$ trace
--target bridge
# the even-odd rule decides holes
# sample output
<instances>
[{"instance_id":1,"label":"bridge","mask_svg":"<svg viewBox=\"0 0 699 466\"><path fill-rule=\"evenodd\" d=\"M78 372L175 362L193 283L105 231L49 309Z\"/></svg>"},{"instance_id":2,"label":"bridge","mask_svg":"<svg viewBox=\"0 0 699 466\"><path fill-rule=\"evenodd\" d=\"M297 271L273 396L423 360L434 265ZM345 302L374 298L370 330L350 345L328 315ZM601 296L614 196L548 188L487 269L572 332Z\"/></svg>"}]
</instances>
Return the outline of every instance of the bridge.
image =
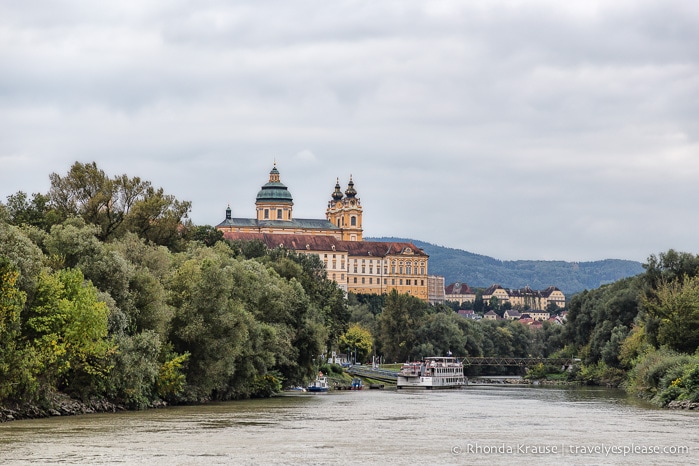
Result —
<instances>
[{"instance_id":1,"label":"bridge","mask_svg":"<svg viewBox=\"0 0 699 466\"><path fill-rule=\"evenodd\" d=\"M504 357L460 357L459 359L463 364L465 368L471 366L521 367L523 368L535 366L539 364L559 366L565 369L579 362L579 359L569 358L526 358ZM371 366L359 366L355 365L346 370L352 375L391 383L395 383L397 379L397 371L375 368Z\"/></svg>"},{"instance_id":2,"label":"bridge","mask_svg":"<svg viewBox=\"0 0 699 466\"><path fill-rule=\"evenodd\" d=\"M527 358L505 357L462 357L460 358L464 366L488 366L511 367L532 367L540 364L567 367L571 366L580 360L572 358Z\"/></svg>"}]
</instances>

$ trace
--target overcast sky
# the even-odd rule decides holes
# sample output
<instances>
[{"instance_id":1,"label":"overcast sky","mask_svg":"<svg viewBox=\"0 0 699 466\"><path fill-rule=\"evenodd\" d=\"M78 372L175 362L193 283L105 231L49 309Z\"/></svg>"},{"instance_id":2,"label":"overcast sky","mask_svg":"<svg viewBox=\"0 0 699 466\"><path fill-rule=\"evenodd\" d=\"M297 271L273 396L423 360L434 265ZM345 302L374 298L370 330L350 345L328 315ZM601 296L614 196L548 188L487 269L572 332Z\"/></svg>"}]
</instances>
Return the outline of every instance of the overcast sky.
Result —
<instances>
[{"instance_id":1,"label":"overcast sky","mask_svg":"<svg viewBox=\"0 0 699 466\"><path fill-rule=\"evenodd\" d=\"M641 261L668 248L699 254L699 4L696 0L472 1L304 1L148 0L108 2L3 0L0 4L0 201L18 191L48 193L50 172L65 174L75 161L95 162L110 175L140 176L181 200L192 201L191 219L198 225L221 223L229 202L236 217L254 217L254 198L276 160L282 181L292 191L296 218L323 218L337 176L344 190L351 173L364 207L364 235L408 237L503 259L590 260L617 258Z\"/></svg>"}]
</instances>

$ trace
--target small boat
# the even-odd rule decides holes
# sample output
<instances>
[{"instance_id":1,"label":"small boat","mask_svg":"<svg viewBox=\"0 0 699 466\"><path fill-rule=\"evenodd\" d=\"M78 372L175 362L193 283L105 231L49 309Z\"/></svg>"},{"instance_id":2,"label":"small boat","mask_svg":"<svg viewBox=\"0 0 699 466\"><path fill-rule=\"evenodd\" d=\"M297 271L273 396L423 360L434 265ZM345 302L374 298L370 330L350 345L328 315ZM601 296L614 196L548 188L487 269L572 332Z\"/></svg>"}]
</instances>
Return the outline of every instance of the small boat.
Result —
<instances>
[{"instance_id":1,"label":"small boat","mask_svg":"<svg viewBox=\"0 0 699 466\"><path fill-rule=\"evenodd\" d=\"M309 392L325 392L329 391L329 386L328 381L326 376L324 376L322 372L320 372L315 380L305 389Z\"/></svg>"},{"instance_id":2,"label":"small boat","mask_svg":"<svg viewBox=\"0 0 699 466\"><path fill-rule=\"evenodd\" d=\"M354 378L352 381L351 386L351 390L362 390L364 386L362 380L359 378Z\"/></svg>"},{"instance_id":3,"label":"small boat","mask_svg":"<svg viewBox=\"0 0 699 466\"><path fill-rule=\"evenodd\" d=\"M416 389L433 389L460 388L466 385L462 362L453 357L427 357L423 361L406 363L402 367L397 376L397 389L409 388Z\"/></svg>"}]
</instances>

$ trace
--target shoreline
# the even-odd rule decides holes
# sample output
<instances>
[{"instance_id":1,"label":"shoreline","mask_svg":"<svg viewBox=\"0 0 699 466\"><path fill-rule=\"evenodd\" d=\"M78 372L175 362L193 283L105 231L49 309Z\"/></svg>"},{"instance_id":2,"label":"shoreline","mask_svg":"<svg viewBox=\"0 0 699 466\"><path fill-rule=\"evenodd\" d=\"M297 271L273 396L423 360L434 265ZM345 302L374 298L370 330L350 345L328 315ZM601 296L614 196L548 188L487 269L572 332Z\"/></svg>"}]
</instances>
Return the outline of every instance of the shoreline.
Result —
<instances>
[{"instance_id":1,"label":"shoreline","mask_svg":"<svg viewBox=\"0 0 699 466\"><path fill-rule=\"evenodd\" d=\"M117 404L104 399L95 399L84 402L70 397L67 394L57 393L51 396L51 398L47 404L25 403L13 403L0 405L0 423L22 420L64 416L71 416L85 414L104 413L124 411L130 410L122 405ZM155 408L168 405L164 402L162 402L151 407Z\"/></svg>"}]
</instances>

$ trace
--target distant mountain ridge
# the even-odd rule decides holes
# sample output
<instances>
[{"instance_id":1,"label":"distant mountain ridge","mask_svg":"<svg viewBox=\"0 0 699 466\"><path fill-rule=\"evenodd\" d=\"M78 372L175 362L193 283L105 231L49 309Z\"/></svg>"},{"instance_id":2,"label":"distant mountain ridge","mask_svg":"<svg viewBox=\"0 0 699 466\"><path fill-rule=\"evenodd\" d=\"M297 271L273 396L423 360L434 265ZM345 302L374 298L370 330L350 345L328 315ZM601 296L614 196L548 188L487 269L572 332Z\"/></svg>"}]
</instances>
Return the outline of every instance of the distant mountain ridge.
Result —
<instances>
[{"instance_id":1,"label":"distant mountain ridge","mask_svg":"<svg viewBox=\"0 0 699 466\"><path fill-rule=\"evenodd\" d=\"M384 241L411 242L429 254L429 274L445 276L445 285L456 282L465 283L472 287L486 287L497 283L506 288L521 288L527 286L540 290L554 285L568 296L586 289L595 289L605 284L645 272L640 262L616 259L586 262L546 261L526 260L504 261L462 250L444 247L417 240L391 237L363 238L367 241Z\"/></svg>"}]
</instances>

